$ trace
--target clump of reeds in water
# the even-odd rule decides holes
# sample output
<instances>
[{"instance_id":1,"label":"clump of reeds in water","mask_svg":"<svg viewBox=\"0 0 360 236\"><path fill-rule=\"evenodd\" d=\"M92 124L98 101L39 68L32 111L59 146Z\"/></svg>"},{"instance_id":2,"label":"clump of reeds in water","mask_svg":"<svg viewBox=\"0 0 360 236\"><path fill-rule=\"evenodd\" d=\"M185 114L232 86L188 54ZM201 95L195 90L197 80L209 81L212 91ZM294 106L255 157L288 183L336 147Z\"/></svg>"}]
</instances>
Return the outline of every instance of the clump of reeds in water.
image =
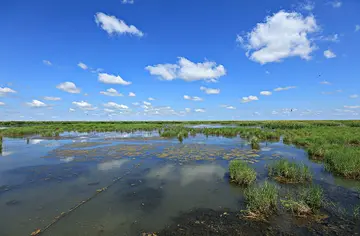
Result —
<instances>
[{"instance_id":1,"label":"clump of reeds in water","mask_svg":"<svg viewBox=\"0 0 360 236\"><path fill-rule=\"evenodd\" d=\"M291 183L301 183L309 181L313 180L312 179L312 174L308 166L289 161L285 159L281 159L268 166L269 173L269 177L270 176L274 178L280 182Z\"/></svg>"},{"instance_id":2,"label":"clump of reeds in water","mask_svg":"<svg viewBox=\"0 0 360 236\"><path fill-rule=\"evenodd\" d=\"M247 211L248 217L255 217L255 218L269 215L277 210L278 194L278 190L275 185L268 182L266 182L261 185L253 187L248 188L245 192L245 196L247 204Z\"/></svg>"},{"instance_id":3,"label":"clump of reeds in water","mask_svg":"<svg viewBox=\"0 0 360 236\"><path fill-rule=\"evenodd\" d=\"M250 141L251 147L253 149L259 150L260 148L259 139L256 137L252 137Z\"/></svg>"},{"instance_id":4,"label":"clump of reeds in water","mask_svg":"<svg viewBox=\"0 0 360 236\"><path fill-rule=\"evenodd\" d=\"M0 155L2 155L2 153L3 145L2 147L3 142L3 138L0 134Z\"/></svg>"},{"instance_id":5,"label":"clump of reeds in water","mask_svg":"<svg viewBox=\"0 0 360 236\"><path fill-rule=\"evenodd\" d=\"M252 168L245 162L240 160L234 160L230 162L229 169L231 181L241 185L243 185L247 186L253 183L256 179L256 171Z\"/></svg>"},{"instance_id":6,"label":"clump of reeds in water","mask_svg":"<svg viewBox=\"0 0 360 236\"><path fill-rule=\"evenodd\" d=\"M308 215L313 214L319 211L324 202L324 196L323 191L321 187L312 185L308 188L304 189L298 194L295 195L297 196L289 196L285 199L281 200L281 202L283 206L286 210L291 212L295 215L300 216L304 216Z\"/></svg>"}]
</instances>

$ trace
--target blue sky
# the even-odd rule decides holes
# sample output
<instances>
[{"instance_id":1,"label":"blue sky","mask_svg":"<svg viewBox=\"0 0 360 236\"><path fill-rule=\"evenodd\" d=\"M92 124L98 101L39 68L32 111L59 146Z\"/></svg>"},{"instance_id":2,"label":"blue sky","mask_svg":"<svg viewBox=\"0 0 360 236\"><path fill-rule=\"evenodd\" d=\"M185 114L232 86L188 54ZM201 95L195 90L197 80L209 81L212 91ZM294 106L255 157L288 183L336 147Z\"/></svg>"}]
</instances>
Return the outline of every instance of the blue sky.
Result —
<instances>
[{"instance_id":1,"label":"blue sky","mask_svg":"<svg viewBox=\"0 0 360 236\"><path fill-rule=\"evenodd\" d=\"M360 2L355 0L315 1L300 1L286 0L260 1L157 0L63 1L22 1L15 0L0 2L4 20L0 22L2 34L0 41L0 120L228 120L309 119L359 119L360 115L360 45Z\"/></svg>"}]
</instances>

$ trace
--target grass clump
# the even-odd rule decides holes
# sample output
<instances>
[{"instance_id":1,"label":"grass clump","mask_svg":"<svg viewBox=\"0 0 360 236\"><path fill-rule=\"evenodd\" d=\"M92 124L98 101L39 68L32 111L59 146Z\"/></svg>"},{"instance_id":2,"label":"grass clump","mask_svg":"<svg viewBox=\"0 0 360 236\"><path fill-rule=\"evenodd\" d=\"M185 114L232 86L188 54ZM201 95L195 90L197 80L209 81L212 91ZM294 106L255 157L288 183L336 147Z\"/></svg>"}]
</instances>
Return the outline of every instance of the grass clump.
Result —
<instances>
[{"instance_id":1,"label":"grass clump","mask_svg":"<svg viewBox=\"0 0 360 236\"><path fill-rule=\"evenodd\" d=\"M260 148L259 139L257 137L252 137L254 138L251 138L250 142L252 150L253 149L259 150Z\"/></svg>"},{"instance_id":2,"label":"grass clump","mask_svg":"<svg viewBox=\"0 0 360 236\"><path fill-rule=\"evenodd\" d=\"M285 199L281 200L281 202L284 208L289 211L298 216L303 217L307 215L313 214L317 212L321 207L323 203L323 191L320 187L316 186L311 186L310 188L306 189L305 189L299 194L294 197L289 196Z\"/></svg>"},{"instance_id":3,"label":"grass clump","mask_svg":"<svg viewBox=\"0 0 360 236\"><path fill-rule=\"evenodd\" d=\"M326 169L338 175L344 176L345 178L354 179L360 179L360 148L356 147L350 147L338 146L328 151L328 153L325 157L325 165Z\"/></svg>"},{"instance_id":4,"label":"grass clump","mask_svg":"<svg viewBox=\"0 0 360 236\"><path fill-rule=\"evenodd\" d=\"M277 210L278 191L275 185L268 182L263 183L265 184L255 187L251 187L245 191L245 195L247 203L247 210L249 214L249 215L253 215L257 216L262 215L268 215L273 212Z\"/></svg>"},{"instance_id":5,"label":"grass clump","mask_svg":"<svg viewBox=\"0 0 360 236\"><path fill-rule=\"evenodd\" d=\"M276 161L271 165L268 167L269 171L269 176L273 177L277 180L281 182L294 183L300 183L310 181L312 180L312 174L308 167L309 166L307 166L303 164L298 164L294 162L291 162L285 159L281 159L281 160Z\"/></svg>"},{"instance_id":6,"label":"grass clump","mask_svg":"<svg viewBox=\"0 0 360 236\"><path fill-rule=\"evenodd\" d=\"M239 160L233 160L232 162L231 160L229 167L230 177L232 181L241 185L245 185L247 186L253 183L256 179L256 171L250 167L249 166L248 164L243 161Z\"/></svg>"},{"instance_id":7,"label":"grass clump","mask_svg":"<svg viewBox=\"0 0 360 236\"><path fill-rule=\"evenodd\" d=\"M318 186L312 186L307 189L305 189L294 197L293 196L289 196L288 195L286 199L281 200L281 202L284 208L289 211L298 216L303 217L307 215L313 214L317 212L320 209L323 204L323 190Z\"/></svg>"}]
</instances>

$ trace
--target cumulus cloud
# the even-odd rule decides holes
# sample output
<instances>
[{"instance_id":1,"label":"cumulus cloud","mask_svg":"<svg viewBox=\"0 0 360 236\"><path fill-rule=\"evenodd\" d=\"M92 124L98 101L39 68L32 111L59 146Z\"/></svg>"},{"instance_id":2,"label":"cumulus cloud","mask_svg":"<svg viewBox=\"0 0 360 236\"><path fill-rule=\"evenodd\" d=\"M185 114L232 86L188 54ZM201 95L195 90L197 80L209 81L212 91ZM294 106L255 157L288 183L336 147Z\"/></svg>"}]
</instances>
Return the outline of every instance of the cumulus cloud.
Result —
<instances>
[{"instance_id":1,"label":"cumulus cloud","mask_svg":"<svg viewBox=\"0 0 360 236\"><path fill-rule=\"evenodd\" d=\"M191 112L191 108L185 108L185 110L188 114L189 113Z\"/></svg>"},{"instance_id":2,"label":"cumulus cloud","mask_svg":"<svg viewBox=\"0 0 360 236\"><path fill-rule=\"evenodd\" d=\"M252 101L256 101L259 100L257 96L251 96L253 95L246 97L242 97L241 103L242 102L243 103L247 103Z\"/></svg>"},{"instance_id":3,"label":"cumulus cloud","mask_svg":"<svg viewBox=\"0 0 360 236\"><path fill-rule=\"evenodd\" d=\"M356 94L352 94L354 95L350 95L349 97L354 99L360 97Z\"/></svg>"},{"instance_id":4,"label":"cumulus cloud","mask_svg":"<svg viewBox=\"0 0 360 236\"><path fill-rule=\"evenodd\" d=\"M195 112L202 113L206 112L205 109L195 109Z\"/></svg>"},{"instance_id":5,"label":"cumulus cloud","mask_svg":"<svg viewBox=\"0 0 360 236\"><path fill-rule=\"evenodd\" d=\"M133 25L127 25L124 21L119 19L114 16L107 15L101 12L97 12L95 16L95 22L104 30L110 35L117 34L127 34L134 35L140 37L141 37L145 34L142 32Z\"/></svg>"},{"instance_id":6,"label":"cumulus cloud","mask_svg":"<svg viewBox=\"0 0 360 236\"><path fill-rule=\"evenodd\" d=\"M60 97L56 97L46 96L45 95L44 100L53 101L58 101L62 99Z\"/></svg>"},{"instance_id":7,"label":"cumulus cloud","mask_svg":"<svg viewBox=\"0 0 360 236\"><path fill-rule=\"evenodd\" d=\"M48 106L44 103L38 100L32 100L32 102L27 102L26 104L31 107L36 108L46 107Z\"/></svg>"},{"instance_id":8,"label":"cumulus cloud","mask_svg":"<svg viewBox=\"0 0 360 236\"><path fill-rule=\"evenodd\" d=\"M98 108L91 106L93 105L85 101L75 102L76 101L72 102L72 104L83 110L95 110Z\"/></svg>"},{"instance_id":9,"label":"cumulus cloud","mask_svg":"<svg viewBox=\"0 0 360 236\"><path fill-rule=\"evenodd\" d=\"M261 90L260 95L267 96L273 95L272 94L272 92L268 91L262 91Z\"/></svg>"},{"instance_id":10,"label":"cumulus cloud","mask_svg":"<svg viewBox=\"0 0 360 236\"><path fill-rule=\"evenodd\" d=\"M297 87L295 86L288 86L286 87L279 87L274 89L275 92L283 91L291 89L295 89Z\"/></svg>"},{"instance_id":11,"label":"cumulus cloud","mask_svg":"<svg viewBox=\"0 0 360 236\"><path fill-rule=\"evenodd\" d=\"M220 93L220 89L209 88L201 86L200 89L200 90L205 92L207 94L218 94Z\"/></svg>"},{"instance_id":12,"label":"cumulus cloud","mask_svg":"<svg viewBox=\"0 0 360 236\"><path fill-rule=\"evenodd\" d=\"M108 84L116 84L125 85L129 85L132 83L123 79L118 75L117 76L105 73L99 73L98 76L98 80L103 83Z\"/></svg>"},{"instance_id":13,"label":"cumulus cloud","mask_svg":"<svg viewBox=\"0 0 360 236\"><path fill-rule=\"evenodd\" d=\"M186 95L185 95L182 97L186 100L199 101L203 101L203 99L199 97L195 96L193 97Z\"/></svg>"},{"instance_id":14,"label":"cumulus cloud","mask_svg":"<svg viewBox=\"0 0 360 236\"><path fill-rule=\"evenodd\" d=\"M113 109L125 110L130 108L129 107L125 105L121 104L118 104L114 102L109 102L105 104L104 103L104 107L110 108Z\"/></svg>"},{"instance_id":15,"label":"cumulus cloud","mask_svg":"<svg viewBox=\"0 0 360 236\"><path fill-rule=\"evenodd\" d=\"M75 112L76 110L72 108L69 108L69 112Z\"/></svg>"},{"instance_id":16,"label":"cumulus cloud","mask_svg":"<svg viewBox=\"0 0 360 236\"><path fill-rule=\"evenodd\" d=\"M115 113L115 110L110 109L106 108L103 110L108 113Z\"/></svg>"},{"instance_id":17,"label":"cumulus cloud","mask_svg":"<svg viewBox=\"0 0 360 236\"><path fill-rule=\"evenodd\" d=\"M131 92L130 91L128 96L131 97L135 97L137 95L135 93Z\"/></svg>"},{"instance_id":18,"label":"cumulus cloud","mask_svg":"<svg viewBox=\"0 0 360 236\"><path fill-rule=\"evenodd\" d=\"M258 112L253 112L253 116L257 116L262 115Z\"/></svg>"},{"instance_id":19,"label":"cumulus cloud","mask_svg":"<svg viewBox=\"0 0 360 236\"><path fill-rule=\"evenodd\" d=\"M153 104L149 103L151 102L143 101L143 104L147 106L151 106Z\"/></svg>"},{"instance_id":20,"label":"cumulus cloud","mask_svg":"<svg viewBox=\"0 0 360 236\"><path fill-rule=\"evenodd\" d=\"M109 88L111 89L107 89L106 91L102 91L99 93L107 96L124 96L120 93L117 93L119 92L115 89L113 88Z\"/></svg>"},{"instance_id":21,"label":"cumulus cloud","mask_svg":"<svg viewBox=\"0 0 360 236\"><path fill-rule=\"evenodd\" d=\"M66 92L75 94L76 93L80 93L80 89L76 87L76 85L72 82L63 82L65 83L61 83L55 87L61 90Z\"/></svg>"},{"instance_id":22,"label":"cumulus cloud","mask_svg":"<svg viewBox=\"0 0 360 236\"><path fill-rule=\"evenodd\" d=\"M77 64L81 69L86 70L88 69L88 66L85 64L81 62L80 62Z\"/></svg>"},{"instance_id":23,"label":"cumulus cloud","mask_svg":"<svg viewBox=\"0 0 360 236\"><path fill-rule=\"evenodd\" d=\"M337 55L330 50L326 50L325 52L324 50L324 56L328 59L335 58L336 56Z\"/></svg>"},{"instance_id":24,"label":"cumulus cloud","mask_svg":"<svg viewBox=\"0 0 360 236\"><path fill-rule=\"evenodd\" d=\"M210 61L206 61L202 63L195 63L183 57L179 57L177 64L160 64L152 66L148 66L144 69L148 70L151 75L156 75L161 79L170 81L176 79L181 79L189 82L194 81L204 80L210 82L217 82L220 77L226 75L226 71L223 65L219 65L215 62Z\"/></svg>"},{"instance_id":25,"label":"cumulus cloud","mask_svg":"<svg viewBox=\"0 0 360 236\"><path fill-rule=\"evenodd\" d=\"M10 88L6 87L0 87L0 96L4 96L10 93L16 93L16 91Z\"/></svg>"},{"instance_id":26,"label":"cumulus cloud","mask_svg":"<svg viewBox=\"0 0 360 236\"><path fill-rule=\"evenodd\" d=\"M155 99L151 97L149 97L148 100L150 101L154 101Z\"/></svg>"},{"instance_id":27,"label":"cumulus cloud","mask_svg":"<svg viewBox=\"0 0 360 236\"><path fill-rule=\"evenodd\" d=\"M280 62L285 58L298 56L303 59L307 60L311 59L311 53L316 49L316 45L309 39L308 35L319 30L315 17L312 15L305 17L301 14L296 12L290 12L281 11L271 16L267 16L264 23L258 23L256 27L250 32L243 36L237 35L237 42L241 44L247 51L246 55L253 61L263 64L274 62Z\"/></svg>"},{"instance_id":28,"label":"cumulus cloud","mask_svg":"<svg viewBox=\"0 0 360 236\"><path fill-rule=\"evenodd\" d=\"M4 106L6 104L4 102L0 102L0 106Z\"/></svg>"},{"instance_id":29,"label":"cumulus cloud","mask_svg":"<svg viewBox=\"0 0 360 236\"><path fill-rule=\"evenodd\" d=\"M324 80L325 81L320 82L320 84L326 85L330 85L332 84L328 81Z\"/></svg>"},{"instance_id":30,"label":"cumulus cloud","mask_svg":"<svg viewBox=\"0 0 360 236\"><path fill-rule=\"evenodd\" d=\"M52 66L52 63L48 60L43 60L43 64L47 65L48 66Z\"/></svg>"},{"instance_id":31,"label":"cumulus cloud","mask_svg":"<svg viewBox=\"0 0 360 236\"><path fill-rule=\"evenodd\" d=\"M137 106L141 105L140 104L139 102L135 102L133 103L132 104L132 105Z\"/></svg>"}]
</instances>

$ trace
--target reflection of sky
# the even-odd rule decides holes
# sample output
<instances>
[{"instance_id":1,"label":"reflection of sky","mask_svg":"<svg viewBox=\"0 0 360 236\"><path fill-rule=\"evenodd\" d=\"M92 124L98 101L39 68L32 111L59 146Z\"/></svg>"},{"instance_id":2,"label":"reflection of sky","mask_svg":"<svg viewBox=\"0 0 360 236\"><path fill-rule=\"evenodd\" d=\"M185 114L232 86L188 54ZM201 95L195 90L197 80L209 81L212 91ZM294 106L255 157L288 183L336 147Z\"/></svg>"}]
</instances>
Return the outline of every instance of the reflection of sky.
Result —
<instances>
[{"instance_id":1,"label":"reflection of sky","mask_svg":"<svg viewBox=\"0 0 360 236\"><path fill-rule=\"evenodd\" d=\"M97 166L99 170L103 171L107 171L108 170L120 168L120 167L129 161L130 160L124 159L122 160L116 160L105 162L98 164L98 166Z\"/></svg>"},{"instance_id":2,"label":"reflection of sky","mask_svg":"<svg viewBox=\"0 0 360 236\"><path fill-rule=\"evenodd\" d=\"M164 166L160 168L154 169L150 169L152 170L148 173L147 177L151 178L155 178L164 179L168 178L170 174L172 174L175 170L175 165L169 165L171 164Z\"/></svg>"},{"instance_id":3,"label":"reflection of sky","mask_svg":"<svg viewBox=\"0 0 360 236\"><path fill-rule=\"evenodd\" d=\"M2 154L1 152L0 156L5 156L3 157L8 156L9 156L13 154L15 152L7 151L2 151Z\"/></svg>"},{"instance_id":4,"label":"reflection of sky","mask_svg":"<svg viewBox=\"0 0 360 236\"><path fill-rule=\"evenodd\" d=\"M74 157L68 157L60 159L61 162L65 162L66 163L70 162L74 160Z\"/></svg>"},{"instance_id":5,"label":"reflection of sky","mask_svg":"<svg viewBox=\"0 0 360 236\"><path fill-rule=\"evenodd\" d=\"M222 178L224 175L226 171L224 168L218 165L210 164L212 165L187 166L183 166L181 169L181 184L182 186L187 185L193 182L198 180L207 181L214 181L214 177Z\"/></svg>"},{"instance_id":6,"label":"reflection of sky","mask_svg":"<svg viewBox=\"0 0 360 236\"><path fill-rule=\"evenodd\" d=\"M44 141L45 140L39 139L31 139L30 142L30 144L38 144Z\"/></svg>"}]
</instances>

